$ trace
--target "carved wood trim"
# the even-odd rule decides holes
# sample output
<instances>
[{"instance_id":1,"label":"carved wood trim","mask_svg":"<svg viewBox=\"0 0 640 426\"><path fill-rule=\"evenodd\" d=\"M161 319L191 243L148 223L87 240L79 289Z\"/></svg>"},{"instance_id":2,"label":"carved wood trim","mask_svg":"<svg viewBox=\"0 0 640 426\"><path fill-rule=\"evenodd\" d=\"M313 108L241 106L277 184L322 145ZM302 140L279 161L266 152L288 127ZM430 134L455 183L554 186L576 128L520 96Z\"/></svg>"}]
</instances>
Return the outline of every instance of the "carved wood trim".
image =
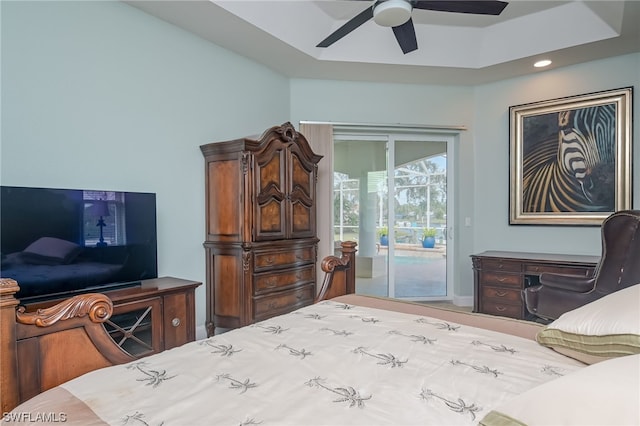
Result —
<instances>
[{"instance_id":1,"label":"carved wood trim","mask_svg":"<svg viewBox=\"0 0 640 426\"><path fill-rule=\"evenodd\" d=\"M242 256L242 261L243 271L246 272L250 270L251 260L251 255L252 253L248 251L243 251Z\"/></svg>"},{"instance_id":2,"label":"carved wood trim","mask_svg":"<svg viewBox=\"0 0 640 426\"><path fill-rule=\"evenodd\" d=\"M241 161L243 174L245 177L248 173L250 162L250 154L247 152L243 152L241 157Z\"/></svg>"},{"instance_id":3,"label":"carved wood trim","mask_svg":"<svg viewBox=\"0 0 640 426\"><path fill-rule=\"evenodd\" d=\"M342 256L339 258L335 256L328 256L323 259L321 263L321 268L325 273L325 277L320 290L314 301L314 303L343 294L350 294L355 293L355 256L357 243L349 241L341 242ZM335 283L337 280L344 284L344 292L340 289L336 288ZM340 277L335 276L340 273Z\"/></svg>"},{"instance_id":4,"label":"carved wood trim","mask_svg":"<svg viewBox=\"0 0 640 426\"><path fill-rule=\"evenodd\" d=\"M95 293L89 293L75 296L49 308L39 309L35 312L30 313L26 313L24 307L20 307L16 314L16 319L19 324L34 325L41 327L47 327L52 325L59 321L88 316L93 323L101 323L107 320L113 314L113 304L111 300L103 294Z\"/></svg>"},{"instance_id":5,"label":"carved wood trim","mask_svg":"<svg viewBox=\"0 0 640 426\"><path fill-rule=\"evenodd\" d=\"M289 122L286 122L281 125L272 127L266 130L260 137L258 143L262 145L275 138L279 139L288 143L296 142L296 144L304 158L313 163L318 163L323 156L314 153L308 141L304 135L296 131L293 125Z\"/></svg>"},{"instance_id":6,"label":"carved wood trim","mask_svg":"<svg viewBox=\"0 0 640 426\"><path fill-rule=\"evenodd\" d=\"M18 303L17 299L13 295L19 291L19 287L16 281L12 279L6 278L0 278L0 307L9 306L16 306Z\"/></svg>"},{"instance_id":7,"label":"carved wood trim","mask_svg":"<svg viewBox=\"0 0 640 426\"><path fill-rule=\"evenodd\" d=\"M19 291L19 287L16 281L12 279L0 278L0 378L0 409L4 412L10 411L19 403L18 382L17 345L16 338L15 307L19 304L14 295Z\"/></svg>"}]
</instances>

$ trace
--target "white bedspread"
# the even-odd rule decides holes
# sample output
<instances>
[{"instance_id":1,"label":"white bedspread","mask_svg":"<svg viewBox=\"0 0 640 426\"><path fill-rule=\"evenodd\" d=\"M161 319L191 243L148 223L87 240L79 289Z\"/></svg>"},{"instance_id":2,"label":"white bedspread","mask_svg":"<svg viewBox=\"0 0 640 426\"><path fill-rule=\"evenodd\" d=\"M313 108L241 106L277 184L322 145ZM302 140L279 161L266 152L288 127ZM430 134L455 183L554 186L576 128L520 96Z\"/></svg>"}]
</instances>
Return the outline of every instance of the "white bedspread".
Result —
<instances>
[{"instance_id":1,"label":"white bedspread","mask_svg":"<svg viewBox=\"0 0 640 426\"><path fill-rule=\"evenodd\" d=\"M62 386L91 407L97 415L112 425L363 425L436 425L475 424L495 406L537 385L585 366L526 339L430 318L325 301L267 321L188 344L139 361L89 373Z\"/></svg>"}]
</instances>

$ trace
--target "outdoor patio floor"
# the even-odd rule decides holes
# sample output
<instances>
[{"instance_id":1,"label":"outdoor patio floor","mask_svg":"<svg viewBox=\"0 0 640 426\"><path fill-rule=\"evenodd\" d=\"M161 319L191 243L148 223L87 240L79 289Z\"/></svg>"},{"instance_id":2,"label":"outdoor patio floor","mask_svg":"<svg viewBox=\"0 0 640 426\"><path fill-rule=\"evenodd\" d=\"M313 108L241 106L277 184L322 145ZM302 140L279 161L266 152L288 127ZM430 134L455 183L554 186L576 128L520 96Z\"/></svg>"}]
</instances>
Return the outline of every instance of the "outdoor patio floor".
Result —
<instances>
[{"instance_id":1,"label":"outdoor patio floor","mask_svg":"<svg viewBox=\"0 0 640 426\"><path fill-rule=\"evenodd\" d=\"M437 245L434 249L426 249L415 245L411 246L398 244L395 250L395 297L404 298L432 298L436 297L447 298L446 289L446 247ZM372 278L356 277L356 293L361 294L379 296L388 296L388 281L386 273ZM381 247L379 254L386 255L386 247Z\"/></svg>"}]
</instances>

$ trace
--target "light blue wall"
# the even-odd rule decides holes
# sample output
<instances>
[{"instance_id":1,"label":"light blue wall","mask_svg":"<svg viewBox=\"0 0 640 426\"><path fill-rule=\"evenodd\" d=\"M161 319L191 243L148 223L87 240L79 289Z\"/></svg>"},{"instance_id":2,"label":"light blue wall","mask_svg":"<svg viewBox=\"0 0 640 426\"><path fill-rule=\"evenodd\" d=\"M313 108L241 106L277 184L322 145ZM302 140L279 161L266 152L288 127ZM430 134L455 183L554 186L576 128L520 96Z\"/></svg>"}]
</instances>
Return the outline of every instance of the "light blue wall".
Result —
<instances>
[{"instance_id":1,"label":"light blue wall","mask_svg":"<svg viewBox=\"0 0 640 426\"><path fill-rule=\"evenodd\" d=\"M6 185L88 188L154 192L158 193L159 273L204 281L204 173L199 144L256 134L272 125L303 120L390 124L464 125L469 129L461 134L456 159L456 221L459 226L470 216L472 227L459 227L457 234L456 296L472 296L471 253L491 249L598 254L600 237L596 228L508 227L508 106L517 104L627 86L640 87L640 54L623 56L475 87L360 83L343 81L290 79L119 2L2 2L2 99L1 184ZM204 324L204 288L198 289L198 325ZM634 121L639 124L640 110L636 93ZM634 181L636 201L640 192L638 172ZM636 125L634 138L638 142L640 126ZM636 147L634 157L638 160L640 152Z\"/></svg>"},{"instance_id":2,"label":"light blue wall","mask_svg":"<svg viewBox=\"0 0 640 426\"><path fill-rule=\"evenodd\" d=\"M474 207L477 223L482 225L475 227L474 246L476 250L496 249L540 251L582 254L600 254L600 231L598 227L508 226L509 195L509 123L508 108L512 105L518 105L542 100L583 94L632 86L636 87L635 100L634 158L640 160L640 119L639 103L640 77L640 54L632 54L544 72L533 75L478 87L475 94L476 106L475 124L476 130L474 148L476 186L478 190ZM635 193L634 200L639 200L640 188L640 175L636 172L634 182ZM492 173L486 173L489 168Z\"/></svg>"},{"instance_id":3,"label":"light blue wall","mask_svg":"<svg viewBox=\"0 0 640 426\"><path fill-rule=\"evenodd\" d=\"M640 54L630 54L559 69L540 72L531 75L476 87L475 96L475 127L473 155L475 201L472 212L474 219L473 252L480 252L486 250L504 250L599 255L601 248L600 228L596 227L558 226L509 226L509 106L631 86L635 86L633 115L635 126L633 134L633 163L637 165L640 158L640 104ZM633 182L635 203L633 207L637 208L640 192L640 174L635 172ZM468 279L473 279L469 272Z\"/></svg>"},{"instance_id":4,"label":"light blue wall","mask_svg":"<svg viewBox=\"0 0 640 426\"><path fill-rule=\"evenodd\" d=\"M456 173L455 191L457 195L454 203L456 211L456 249L455 258L460 259L454 273L454 294L458 296L471 296L471 287L459 283L468 283L468 279L460 277L465 271L467 261L472 250L472 228L461 227L465 216L472 217L473 201L473 168L472 162L475 106L474 87L371 83L325 80L293 79L291 83L291 100L292 122L316 121L347 123L401 124L448 126L465 126L467 130L460 133L456 149L457 153L454 162Z\"/></svg>"},{"instance_id":5,"label":"light blue wall","mask_svg":"<svg viewBox=\"0 0 640 426\"><path fill-rule=\"evenodd\" d=\"M260 133L268 127L289 120L289 81L281 75L122 3L116 2L2 2L2 99L1 184L6 185L157 192L158 250L159 274L205 281L204 234L204 161L199 149L200 144ZM197 323L204 324L204 285L197 290Z\"/></svg>"},{"instance_id":6,"label":"light blue wall","mask_svg":"<svg viewBox=\"0 0 640 426\"><path fill-rule=\"evenodd\" d=\"M640 54L631 54L555 70L550 70L522 77L474 87L468 87L359 83L340 81L295 79L291 83L291 99L292 122L307 121L449 125L464 125L469 129L461 134L455 162L456 172L456 237L455 297L464 297L473 295L473 277L469 255L486 250L507 250L600 255L600 239L599 228L587 227L509 226L509 141L508 112L509 106L542 100L631 86L640 91ZM640 126L636 125L634 131L635 159L640 159ZM634 123L640 123L639 93L635 92ZM634 187L636 201L640 193L640 175L635 172ZM471 227L463 227L465 217L471 218Z\"/></svg>"}]
</instances>

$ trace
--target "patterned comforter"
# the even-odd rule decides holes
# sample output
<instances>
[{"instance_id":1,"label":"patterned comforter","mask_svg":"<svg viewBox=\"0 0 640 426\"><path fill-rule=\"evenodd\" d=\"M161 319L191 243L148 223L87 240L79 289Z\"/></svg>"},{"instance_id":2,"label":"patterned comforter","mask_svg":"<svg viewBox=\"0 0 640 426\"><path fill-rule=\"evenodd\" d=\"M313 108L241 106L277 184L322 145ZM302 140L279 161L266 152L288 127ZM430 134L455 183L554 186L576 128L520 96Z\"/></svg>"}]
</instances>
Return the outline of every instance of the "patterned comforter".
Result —
<instances>
[{"instance_id":1,"label":"patterned comforter","mask_svg":"<svg viewBox=\"0 0 640 426\"><path fill-rule=\"evenodd\" d=\"M423 316L384 310L332 301L325 301L282 316L195 342L131 363L95 371L59 386L92 409L104 423L115 425L435 425L475 424L494 407L535 386L584 367L584 365L524 338ZM73 415L65 414L67 424L73 424ZM38 409L49 412L55 405ZM58 406L55 411L64 412L66 408Z\"/></svg>"}]
</instances>

